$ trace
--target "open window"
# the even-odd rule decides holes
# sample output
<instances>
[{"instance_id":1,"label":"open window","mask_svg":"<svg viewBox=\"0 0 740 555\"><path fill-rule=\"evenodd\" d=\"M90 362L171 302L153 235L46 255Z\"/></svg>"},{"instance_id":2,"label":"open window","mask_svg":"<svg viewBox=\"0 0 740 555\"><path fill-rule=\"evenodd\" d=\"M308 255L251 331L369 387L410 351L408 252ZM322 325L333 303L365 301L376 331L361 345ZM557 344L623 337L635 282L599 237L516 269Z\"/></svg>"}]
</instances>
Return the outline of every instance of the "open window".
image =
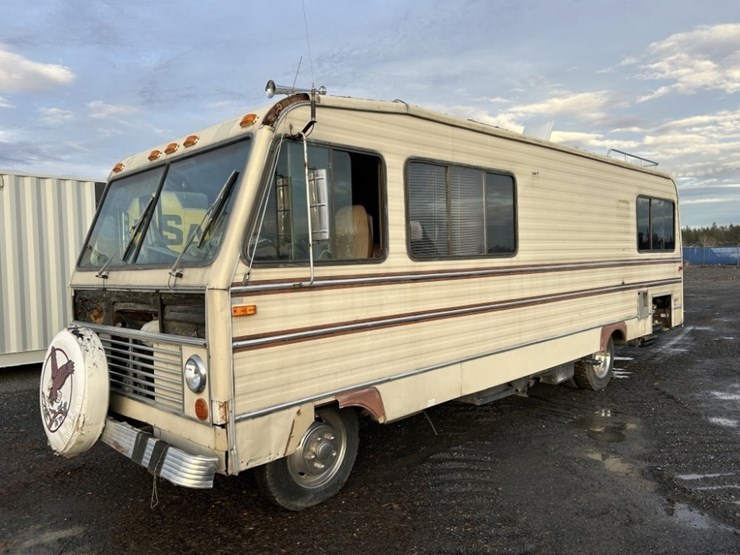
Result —
<instances>
[{"instance_id":1,"label":"open window","mask_svg":"<svg viewBox=\"0 0 740 555\"><path fill-rule=\"evenodd\" d=\"M300 263L309 261L309 231L308 220L310 212L314 261L319 264L329 261L355 261L379 259L384 252L386 242L383 235L382 188L382 161L375 155L325 146L309 145L308 150L308 162L309 194L307 199L303 144L295 141L285 141L281 147L266 200L261 208L258 224L249 241L247 254L256 262Z\"/></svg>"}]
</instances>

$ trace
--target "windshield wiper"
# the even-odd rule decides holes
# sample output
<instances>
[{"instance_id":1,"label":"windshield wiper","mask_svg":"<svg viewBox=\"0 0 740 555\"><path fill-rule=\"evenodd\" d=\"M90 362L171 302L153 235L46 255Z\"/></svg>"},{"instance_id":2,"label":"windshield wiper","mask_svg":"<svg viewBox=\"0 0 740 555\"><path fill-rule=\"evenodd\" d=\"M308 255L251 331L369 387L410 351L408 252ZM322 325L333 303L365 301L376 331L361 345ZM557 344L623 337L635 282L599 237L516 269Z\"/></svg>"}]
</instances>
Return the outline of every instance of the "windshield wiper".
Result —
<instances>
[{"instance_id":1,"label":"windshield wiper","mask_svg":"<svg viewBox=\"0 0 740 555\"><path fill-rule=\"evenodd\" d=\"M131 252L132 247L136 244L135 240L141 231L144 225L144 223L148 221L151 209L154 205L154 201L157 195L152 195L134 229L127 243L122 256L122 261L126 260Z\"/></svg>"},{"instance_id":2,"label":"windshield wiper","mask_svg":"<svg viewBox=\"0 0 740 555\"><path fill-rule=\"evenodd\" d=\"M220 214L227 199L240 172L233 170L224 184L218 196L214 202L210 207L202 224L202 232L197 247L202 248L204 242L207 234L216 218Z\"/></svg>"},{"instance_id":3,"label":"windshield wiper","mask_svg":"<svg viewBox=\"0 0 740 555\"><path fill-rule=\"evenodd\" d=\"M145 221L147 221L150 211L153 206L156 195L152 195L143 212L140 218L136 224L130 236L121 259L123 262L127 259L130 252L135 243L135 239L140 232ZM109 275L106 268L114 261L114 257L112 254L96 274L96 277L103 279L107 279Z\"/></svg>"},{"instance_id":4,"label":"windshield wiper","mask_svg":"<svg viewBox=\"0 0 740 555\"><path fill-rule=\"evenodd\" d=\"M222 210L231 192L239 174L238 170L233 170L222 187L217 197L214 201L208 208L202 220L198 226L189 237L183 249L175 262L171 268L169 274L174 277L182 277L182 271L178 267L184 255L200 231L201 236L196 247L202 248L205 239L213 224Z\"/></svg>"}]
</instances>

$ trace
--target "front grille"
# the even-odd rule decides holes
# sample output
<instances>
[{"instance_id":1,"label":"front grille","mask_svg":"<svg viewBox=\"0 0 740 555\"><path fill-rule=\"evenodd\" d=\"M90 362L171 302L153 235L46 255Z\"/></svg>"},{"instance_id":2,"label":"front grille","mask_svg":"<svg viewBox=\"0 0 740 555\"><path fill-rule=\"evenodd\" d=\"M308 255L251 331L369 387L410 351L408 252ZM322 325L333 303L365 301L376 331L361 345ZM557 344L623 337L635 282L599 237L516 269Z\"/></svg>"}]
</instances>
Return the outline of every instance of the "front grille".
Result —
<instances>
[{"instance_id":1,"label":"front grille","mask_svg":"<svg viewBox=\"0 0 740 555\"><path fill-rule=\"evenodd\" d=\"M178 345L147 340L129 336L123 330L112 333L97 331L105 350L109 369L110 391L114 393L171 411L182 412L183 402L182 348Z\"/></svg>"}]
</instances>

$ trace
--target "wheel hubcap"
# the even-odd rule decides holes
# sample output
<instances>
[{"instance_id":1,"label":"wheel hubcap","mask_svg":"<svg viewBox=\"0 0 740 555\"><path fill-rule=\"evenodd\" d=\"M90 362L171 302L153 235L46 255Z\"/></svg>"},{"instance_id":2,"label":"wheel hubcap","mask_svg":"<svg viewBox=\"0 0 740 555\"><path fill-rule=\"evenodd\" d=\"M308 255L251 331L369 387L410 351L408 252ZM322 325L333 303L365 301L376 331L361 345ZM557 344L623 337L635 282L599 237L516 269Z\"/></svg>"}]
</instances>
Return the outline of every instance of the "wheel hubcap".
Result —
<instances>
[{"instance_id":1,"label":"wheel hubcap","mask_svg":"<svg viewBox=\"0 0 740 555\"><path fill-rule=\"evenodd\" d=\"M608 374L611 367L612 353L608 351L602 351L594 354L593 359L599 362L593 366L594 375L598 378L604 378Z\"/></svg>"},{"instance_id":2,"label":"wheel hubcap","mask_svg":"<svg viewBox=\"0 0 740 555\"><path fill-rule=\"evenodd\" d=\"M346 450L346 437L342 432L341 421L333 422L333 417L327 414L312 424L304 436L299 448L295 453L288 457L287 464L292 477L297 483L306 488L315 488L320 487L329 481L338 471L344 458Z\"/></svg>"}]
</instances>

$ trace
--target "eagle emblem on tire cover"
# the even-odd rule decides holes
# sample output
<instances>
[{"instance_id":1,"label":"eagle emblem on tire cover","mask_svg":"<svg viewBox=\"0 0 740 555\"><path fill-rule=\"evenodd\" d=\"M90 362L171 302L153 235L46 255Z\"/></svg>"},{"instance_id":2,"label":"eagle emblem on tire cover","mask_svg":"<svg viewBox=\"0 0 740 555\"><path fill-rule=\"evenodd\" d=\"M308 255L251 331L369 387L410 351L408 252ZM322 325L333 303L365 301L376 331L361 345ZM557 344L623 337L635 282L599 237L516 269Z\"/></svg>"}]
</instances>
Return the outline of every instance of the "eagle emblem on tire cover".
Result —
<instances>
[{"instance_id":1,"label":"eagle emblem on tire cover","mask_svg":"<svg viewBox=\"0 0 740 555\"><path fill-rule=\"evenodd\" d=\"M41 380L46 385L42 390L41 401L44 424L49 432L54 433L60 428L67 416L72 395L73 380L68 380L75 370L75 364L61 348L52 347L44 363Z\"/></svg>"}]
</instances>

